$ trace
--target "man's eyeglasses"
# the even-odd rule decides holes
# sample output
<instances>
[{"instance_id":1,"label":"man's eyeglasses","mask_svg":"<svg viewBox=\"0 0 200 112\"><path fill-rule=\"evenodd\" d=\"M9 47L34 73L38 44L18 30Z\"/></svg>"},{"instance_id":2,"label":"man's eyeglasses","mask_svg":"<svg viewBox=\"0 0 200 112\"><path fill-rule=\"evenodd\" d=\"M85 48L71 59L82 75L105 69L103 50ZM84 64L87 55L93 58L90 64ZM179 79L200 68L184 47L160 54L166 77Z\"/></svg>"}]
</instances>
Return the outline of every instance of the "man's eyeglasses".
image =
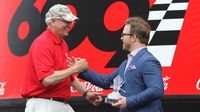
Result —
<instances>
[{"instance_id":1,"label":"man's eyeglasses","mask_svg":"<svg viewBox=\"0 0 200 112\"><path fill-rule=\"evenodd\" d=\"M128 35L131 36L135 34L122 33L121 32L121 37L126 36L124 35Z\"/></svg>"},{"instance_id":2,"label":"man's eyeglasses","mask_svg":"<svg viewBox=\"0 0 200 112\"><path fill-rule=\"evenodd\" d=\"M67 24L68 25L72 25L73 23L74 22L70 22L62 19L55 19L61 21Z\"/></svg>"}]
</instances>

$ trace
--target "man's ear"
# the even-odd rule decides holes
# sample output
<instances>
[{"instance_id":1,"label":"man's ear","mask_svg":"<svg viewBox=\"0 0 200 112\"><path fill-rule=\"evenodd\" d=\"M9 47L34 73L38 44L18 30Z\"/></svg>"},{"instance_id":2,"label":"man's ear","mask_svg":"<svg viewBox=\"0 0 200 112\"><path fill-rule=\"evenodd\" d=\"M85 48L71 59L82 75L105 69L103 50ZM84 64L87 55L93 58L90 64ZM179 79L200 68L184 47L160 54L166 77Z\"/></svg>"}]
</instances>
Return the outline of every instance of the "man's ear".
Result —
<instances>
[{"instance_id":1,"label":"man's ear","mask_svg":"<svg viewBox=\"0 0 200 112\"><path fill-rule=\"evenodd\" d=\"M55 27L55 19L51 19L50 22L52 27Z\"/></svg>"},{"instance_id":2,"label":"man's ear","mask_svg":"<svg viewBox=\"0 0 200 112\"><path fill-rule=\"evenodd\" d=\"M132 43L133 42L134 42L138 39L135 34L131 36Z\"/></svg>"}]
</instances>

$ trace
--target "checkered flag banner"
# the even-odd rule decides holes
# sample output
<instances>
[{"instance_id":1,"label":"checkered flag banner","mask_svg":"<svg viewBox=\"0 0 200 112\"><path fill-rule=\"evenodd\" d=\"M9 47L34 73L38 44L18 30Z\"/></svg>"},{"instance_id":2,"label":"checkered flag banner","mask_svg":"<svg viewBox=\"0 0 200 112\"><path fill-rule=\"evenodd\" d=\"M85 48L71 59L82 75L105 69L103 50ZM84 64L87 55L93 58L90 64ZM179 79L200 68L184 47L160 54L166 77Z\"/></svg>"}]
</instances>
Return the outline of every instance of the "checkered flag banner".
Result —
<instances>
[{"instance_id":1,"label":"checkered flag banner","mask_svg":"<svg viewBox=\"0 0 200 112\"><path fill-rule=\"evenodd\" d=\"M175 51L177 42L179 35L181 29L184 21L185 12L186 12L188 5L188 0L156 0L156 1L150 10L148 20L151 25L152 29L150 34L150 38L148 48L149 51L160 61L162 66L164 67L171 66L172 61L174 56Z\"/></svg>"}]
</instances>

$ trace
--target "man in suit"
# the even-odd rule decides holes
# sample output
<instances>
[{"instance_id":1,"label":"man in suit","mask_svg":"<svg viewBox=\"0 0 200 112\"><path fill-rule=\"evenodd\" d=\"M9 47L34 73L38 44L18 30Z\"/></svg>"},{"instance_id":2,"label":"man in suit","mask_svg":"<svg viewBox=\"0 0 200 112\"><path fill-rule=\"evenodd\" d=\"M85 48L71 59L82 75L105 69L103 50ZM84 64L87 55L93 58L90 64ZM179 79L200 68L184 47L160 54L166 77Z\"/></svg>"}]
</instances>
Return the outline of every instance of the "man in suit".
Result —
<instances>
[{"instance_id":1,"label":"man in suit","mask_svg":"<svg viewBox=\"0 0 200 112\"><path fill-rule=\"evenodd\" d=\"M130 52L128 55L128 59L123 62L118 69L109 75L104 75L88 69L85 71L79 74L79 77L105 89L110 89L110 86L113 85L113 79L119 75L123 78L124 83L120 89L124 91L119 91L121 95L118 99L116 103L112 103L112 106L119 108L119 112L162 112L161 102L161 98L164 94L164 90L160 62L148 51L146 47L148 43L151 29L149 24L143 18L139 17L131 17L126 21L121 38L123 45L123 50Z\"/></svg>"}]
</instances>

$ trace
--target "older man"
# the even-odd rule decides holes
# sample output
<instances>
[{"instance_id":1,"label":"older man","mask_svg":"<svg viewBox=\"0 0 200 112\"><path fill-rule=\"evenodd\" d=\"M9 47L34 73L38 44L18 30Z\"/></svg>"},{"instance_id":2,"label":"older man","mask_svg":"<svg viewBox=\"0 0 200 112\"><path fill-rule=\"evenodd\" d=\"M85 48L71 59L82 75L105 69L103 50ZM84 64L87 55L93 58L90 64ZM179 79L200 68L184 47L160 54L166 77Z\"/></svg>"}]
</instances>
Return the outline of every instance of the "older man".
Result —
<instances>
[{"instance_id":1,"label":"older man","mask_svg":"<svg viewBox=\"0 0 200 112\"><path fill-rule=\"evenodd\" d=\"M22 96L28 98L26 106L25 112L74 112L70 105L65 102L70 98L70 87L71 85L77 89L81 93L85 96L88 101L96 105L101 101L101 96L95 93L90 92L84 88L81 84L73 74L75 73L84 71L88 65L85 59L76 60L74 66L69 69L67 65L68 52L68 48L66 43L63 39L67 36L73 22L78 19L70 10L66 5L57 4L52 6L46 14L46 18L47 28L42 34L35 39L30 48L26 73L23 83L22 90Z\"/></svg>"}]
</instances>

